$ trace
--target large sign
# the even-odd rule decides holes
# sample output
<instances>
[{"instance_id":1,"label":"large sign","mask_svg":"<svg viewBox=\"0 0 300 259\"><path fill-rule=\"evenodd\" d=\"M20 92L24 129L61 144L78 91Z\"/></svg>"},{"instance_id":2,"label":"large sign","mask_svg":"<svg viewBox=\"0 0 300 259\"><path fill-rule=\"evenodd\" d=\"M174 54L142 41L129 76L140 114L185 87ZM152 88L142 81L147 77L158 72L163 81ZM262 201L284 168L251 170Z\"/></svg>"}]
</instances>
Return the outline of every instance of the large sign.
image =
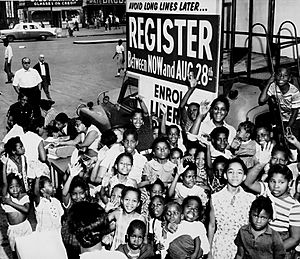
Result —
<instances>
[{"instance_id":1,"label":"large sign","mask_svg":"<svg viewBox=\"0 0 300 259\"><path fill-rule=\"evenodd\" d=\"M181 0L174 1L170 0L155 1L151 0L142 1L134 0L127 0L127 70L133 75L139 78L140 88L140 94L144 95L152 111L159 113L157 107L159 103L165 104L170 113L177 114L176 110L182 97L187 90L187 82L189 71L193 71L199 80L198 85L198 89L191 98L191 101L211 100L216 97L219 78L220 44L221 0L197 0L193 1ZM172 118L170 115L168 121L172 122Z\"/></svg>"},{"instance_id":2,"label":"large sign","mask_svg":"<svg viewBox=\"0 0 300 259\"><path fill-rule=\"evenodd\" d=\"M126 4L126 0L87 0L86 3L88 5L124 5Z\"/></svg>"}]
</instances>

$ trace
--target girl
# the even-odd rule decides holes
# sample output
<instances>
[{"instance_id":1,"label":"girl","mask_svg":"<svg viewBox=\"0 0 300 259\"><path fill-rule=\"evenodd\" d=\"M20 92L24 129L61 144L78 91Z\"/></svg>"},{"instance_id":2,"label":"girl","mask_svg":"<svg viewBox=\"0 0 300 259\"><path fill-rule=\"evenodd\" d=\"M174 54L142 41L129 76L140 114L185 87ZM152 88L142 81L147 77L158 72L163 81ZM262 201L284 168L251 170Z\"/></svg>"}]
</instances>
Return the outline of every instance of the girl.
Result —
<instances>
[{"instance_id":1,"label":"girl","mask_svg":"<svg viewBox=\"0 0 300 259\"><path fill-rule=\"evenodd\" d=\"M166 202L165 198L159 195L154 195L151 199L149 206L149 213L151 218L150 218L148 226L149 232L148 237L149 243L153 246L156 253L159 253L159 249L158 244L159 246L159 241L162 240L163 226L163 217L164 207L166 203Z\"/></svg>"},{"instance_id":2,"label":"girl","mask_svg":"<svg viewBox=\"0 0 300 259\"><path fill-rule=\"evenodd\" d=\"M5 171L7 175L11 174L11 173L15 175L20 179L22 180L22 186L26 192L29 191L29 186L27 176L27 164L25 155L25 150L22 142L19 137L12 137L14 138L10 138L4 146L5 150L8 155L8 157L5 168Z\"/></svg>"},{"instance_id":3,"label":"girl","mask_svg":"<svg viewBox=\"0 0 300 259\"><path fill-rule=\"evenodd\" d=\"M279 232L283 241L284 247L287 252L286 258L293 258L294 250L299 243L300 239L300 206L298 202L289 195L289 183L292 179L293 175L286 165L277 164L270 167L268 174L267 182L261 182L257 180L257 176L270 159L272 147L272 143L268 143L261 152L259 161L261 162L254 166L248 173L245 183L248 188L257 193L268 196L271 200L274 207L274 219L270 223L271 228Z\"/></svg>"},{"instance_id":4,"label":"girl","mask_svg":"<svg viewBox=\"0 0 300 259\"><path fill-rule=\"evenodd\" d=\"M3 185L2 186L2 207L6 213L9 225L7 233L8 235L10 246L13 252L15 251L15 238L18 237L27 235L31 233L32 229L30 224L27 218L29 210L29 205L30 203L28 195L22 191L22 184L19 177L11 173L7 178L6 169L8 161L8 156L1 156L1 162L3 163L2 176Z\"/></svg>"},{"instance_id":5,"label":"girl","mask_svg":"<svg viewBox=\"0 0 300 259\"><path fill-rule=\"evenodd\" d=\"M150 161L145 164L143 173L142 177L142 181L139 185L139 187L143 187L147 185L152 184L157 178L161 179L164 184L167 185L173 181L173 177L172 175L176 166L169 160L170 150L170 146L166 138L158 138L153 141L152 147L152 151L153 157Z\"/></svg>"},{"instance_id":6,"label":"girl","mask_svg":"<svg viewBox=\"0 0 300 259\"><path fill-rule=\"evenodd\" d=\"M110 213L108 216L110 222L115 221L116 224L113 227L111 224L111 231L115 230L115 234L112 245L111 250L115 250L119 245L125 243L125 235L128 227L131 221L135 219L139 219L146 223L145 218L140 214L136 212L140 204L141 193L138 189L129 186L124 188L122 192L121 203L121 208L118 209Z\"/></svg>"},{"instance_id":7,"label":"girl","mask_svg":"<svg viewBox=\"0 0 300 259\"><path fill-rule=\"evenodd\" d=\"M45 176L41 176L35 179L34 196L35 194L34 201L35 209L37 221L36 231L40 232L51 231L56 232L60 237L61 225L61 217L64 213L63 209L60 203L56 198L52 197L54 190L51 180Z\"/></svg>"},{"instance_id":8,"label":"girl","mask_svg":"<svg viewBox=\"0 0 300 259\"><path fill-rule=\"evenodd\" d=\"M128 177L129 174L133 164L133 158L131 154L125 152L120 154L117 158L115 162L115 175L110 179L108 187L109 193L110 194L115 185L120 184L127 186L137 187L137 181Z\"/></svg>"},{"instance_id":9,"label":"girl","mask_svg":"<svg viewBox=\"0 0 300 259\"><path fill-rule=\"evenodd\" d=\"M69 228L75 235L81 247L82 254L80 256L81 259L106 258L123 259L127 259L125 255L120 252L116 251L108 251L103 248L101 241L103 237L108 231L109 227L109 223L107 215L103 209L99 205L95 203L91 203L85 201L74 204L70 212Z\"/></svg>"},{"instance_id":10,"label":"girl","mask_svg":"<svg viewBox=\"0 0 300 259\"><path fill-rule=\"evenodd\" d=\"M208 231L208 237L211 247L211 251L208 258L234 258L237 251L234 241L240 227L248 223L250 206L255 197L254 195L245 192L241 186L246 177L247 169L242 160L235 158L230 160L224 170L225 172L225 178L227 182L226 186L220 191L212 194L211 203L210 217ZM216 229L216 223L218 223L217 230Z\"/></svg>"},{"instance_id":11,"label":"girl","mask_svg":"<svg viewBox=\"0 0 300 259\"><path fill-rule=\"evenodd\" d=\"M83 201L90 201L89 193L89 189L88 184L84 181L85 180L77 175L81 172L81 168L78 163L74 166L69 165L70 174L64 186L62 193L62 198L63 206L68 213L72 206L76 203ZM67 221L63 221L62 229L61 233L62 233L63 242L66 248L67 253L69 258L79 258L80 251L80 247L78 241L76 240L75 235L71 234L68 228Z\"/></svg>"},{"instance_id":12,"label":"girl","mask_svg":"<svg viewBox=\"0 0 300 259\"><path fill-rule=\"evenodd\" d=\"M194 157L195 157L195 163L197 167L197 171L196 184L208 191L210 190L208 183L208 174L209 166L207 166L211 164L210 151L210 149L207 149L201 148L197 150ZM210 160L209 162L207 161Z\"/></svg>"},{"instance_id":13,"label":"girl","mask_svg":"<svg viewBox=\"0 0 300 259\"><path fill-rule=\"evenodd\" d=\"M176 165L178 167L181 163L182 165L183 154L182 150L178 148L172 148L170 151L170 161Z\"/></svg>"}]
</instances>

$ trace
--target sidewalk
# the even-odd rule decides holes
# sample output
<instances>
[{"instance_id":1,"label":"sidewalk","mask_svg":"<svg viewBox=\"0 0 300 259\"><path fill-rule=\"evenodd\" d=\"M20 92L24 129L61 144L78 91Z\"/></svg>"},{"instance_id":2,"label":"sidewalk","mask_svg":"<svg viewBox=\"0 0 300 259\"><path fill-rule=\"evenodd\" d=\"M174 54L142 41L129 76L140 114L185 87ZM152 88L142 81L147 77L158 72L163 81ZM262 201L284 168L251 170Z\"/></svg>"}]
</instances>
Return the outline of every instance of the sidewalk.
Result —
<instances>
[{"instance_id":1,"label":"sidewalk","mask_svg":"<svg viewBox=\"0 0 300 259\"><path fill-rule=\"evenodd\" d=\"M84 28L80 28L79 31L75 31L73 32L73 36L74 38L79 37L91 37L96 36L115 35L124 35L126 32L126 27L127 26L123 25L118 28L119 29L112 28L111 30L105 31L105 29L106 28L102 27L98 29L90 28L91 29ZM67 29L63 28L62 31L61 36L57 36L60 37L69 37Z\"/></svg>"}]
</instances>

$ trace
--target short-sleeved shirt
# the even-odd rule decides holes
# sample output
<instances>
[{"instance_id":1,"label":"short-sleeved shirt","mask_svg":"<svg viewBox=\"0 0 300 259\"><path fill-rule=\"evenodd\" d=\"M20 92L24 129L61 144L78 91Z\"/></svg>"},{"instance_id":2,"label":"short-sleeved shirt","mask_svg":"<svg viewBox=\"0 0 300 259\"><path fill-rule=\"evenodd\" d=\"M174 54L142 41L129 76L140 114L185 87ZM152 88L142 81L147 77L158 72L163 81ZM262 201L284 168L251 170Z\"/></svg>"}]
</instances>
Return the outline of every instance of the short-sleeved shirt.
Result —
<instances>
[{"instance_id":1,"label":"short-sleeved shirt","mask_svg":"<svg viewBox=\"0 0 300 259\"><path fill-rule=\"evenodd\" d=\"M147 177L151 183L155 182L155 181L158 177L162 182L167 183L171 183L173 180L173 176L174 168L177 166L168 160L165 164L161 164L157 161L153 159L152 159L145 164L143 172L143 175Z\"/></svg>"},{"instance_id":2,"label":"short-sleeved shirt","mask_svg":"<svg viewBox=\"0 0 300 259\"><path fill-rule=\"evenodd\" d=\"M289 225L293 226L300 227L300 203L290 196L290 195L282 199L280 199L272 195L267 183L260 182L261 186L261 191L260 195L268 196L272 202L275 209L273 217L273 221L270 222L270 227L275 230L279 232L285 232L289 231Z\"/></svg>"},{"instance_id":3,"label":"short-sleeved shirt","mask_svg":"<svg viewBox=\"0 0 300 259\"><path fill-rule=\"evenodd\" d=\"M195 185L191 188L189 188L183 185L183 183L177 183L175 189L175 198L180 200L179 201L181 204L183 200L183 199L189 196L196 196L200 197L203 207L204 205L205 207L208 201L208 197L203 188L197 185Z\"/></svg>"},{"instance_id":4,"label":"short-sleeved shirt","mask_svg":"<svg viewBox=\"0 0 300 259\"><path fill-rule=\"evenodd\" d=\"M237 236L234 242L239 247L244 247L245 254L243 258L248 259L252 258L261 259L285 258L285 249L279 233L275 231L268 226L265 232L261 234L256 238L254 236L251 230L250 223L240 228Z\"/></svg>"},{"instance_id":5,"label":"short-sleeved shirt","mask_svg":"<svg viewBox=\"0 0 300 259\"><path fill-rule=\"evenodd\" d=\"M289 121L291 114L291 110L300 108L300 93L297 87L292 84L289 83L289 89L287 93L283 94L278 86L276 87L275 83L272 83L269 88L267 94L270 96L274 95L278 97L281 110L281 114L283 122L284 121ZM300 119L300 114L298 110L298 114L296 120Z\"/></svg>"},{"instance_id":6,"label":"short-sleeved shirt","mask_svg":"<svg viewBox=\"0 0 300 259\"><path fill-rule=\"evenodd\" d=\"M121 54L123 51L124 53L124 46L122 45L117 45L116 48L116 53Z\"/></svg>"},{"instance_id":7,"label":"short-sleeved shirt","mask_svg":"<svg viewBox=\"0 0 300 259\"><path fill-rule=\"evenodd\" d=\"M16 71L13 82L13 86L18 86L21 88L32 88L36 86L40 83L42 82L41 76L39 75L38 71L32 68L30 68L27 70L26 70L23 68L17 71Z\"/></svg>"}]
</instances>

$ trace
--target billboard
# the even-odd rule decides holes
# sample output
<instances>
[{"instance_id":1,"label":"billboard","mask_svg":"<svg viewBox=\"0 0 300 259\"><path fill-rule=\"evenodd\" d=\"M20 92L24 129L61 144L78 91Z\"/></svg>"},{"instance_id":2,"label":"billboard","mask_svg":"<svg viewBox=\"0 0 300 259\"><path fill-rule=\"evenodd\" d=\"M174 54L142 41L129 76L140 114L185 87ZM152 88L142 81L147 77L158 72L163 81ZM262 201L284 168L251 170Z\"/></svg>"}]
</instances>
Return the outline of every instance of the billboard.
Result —
<instances>
[{"instance_id":1,"label":"billboard","mask_svg":"<svg viewBox=\"0 0 300 259\"><path fill-rule=\"evenodd\" d=\"M167 106L168 116L168 122L174 123L174 115L176 115L180 100L187 90L187 82L189 71L193 71L199 80L197 88L190 101L194 101L199 102L206 99L211 100L217 95L219 78L220 50L220 32L222 0L202 0L188 1L184 0L170 1L155 1L151 0L147 1L127 0L126 4L127 8L127 69L129 73L139 79L139 93L144 96L151 111L159 115L158 103L162 103Z\"/></svg>"}]
</instances>

